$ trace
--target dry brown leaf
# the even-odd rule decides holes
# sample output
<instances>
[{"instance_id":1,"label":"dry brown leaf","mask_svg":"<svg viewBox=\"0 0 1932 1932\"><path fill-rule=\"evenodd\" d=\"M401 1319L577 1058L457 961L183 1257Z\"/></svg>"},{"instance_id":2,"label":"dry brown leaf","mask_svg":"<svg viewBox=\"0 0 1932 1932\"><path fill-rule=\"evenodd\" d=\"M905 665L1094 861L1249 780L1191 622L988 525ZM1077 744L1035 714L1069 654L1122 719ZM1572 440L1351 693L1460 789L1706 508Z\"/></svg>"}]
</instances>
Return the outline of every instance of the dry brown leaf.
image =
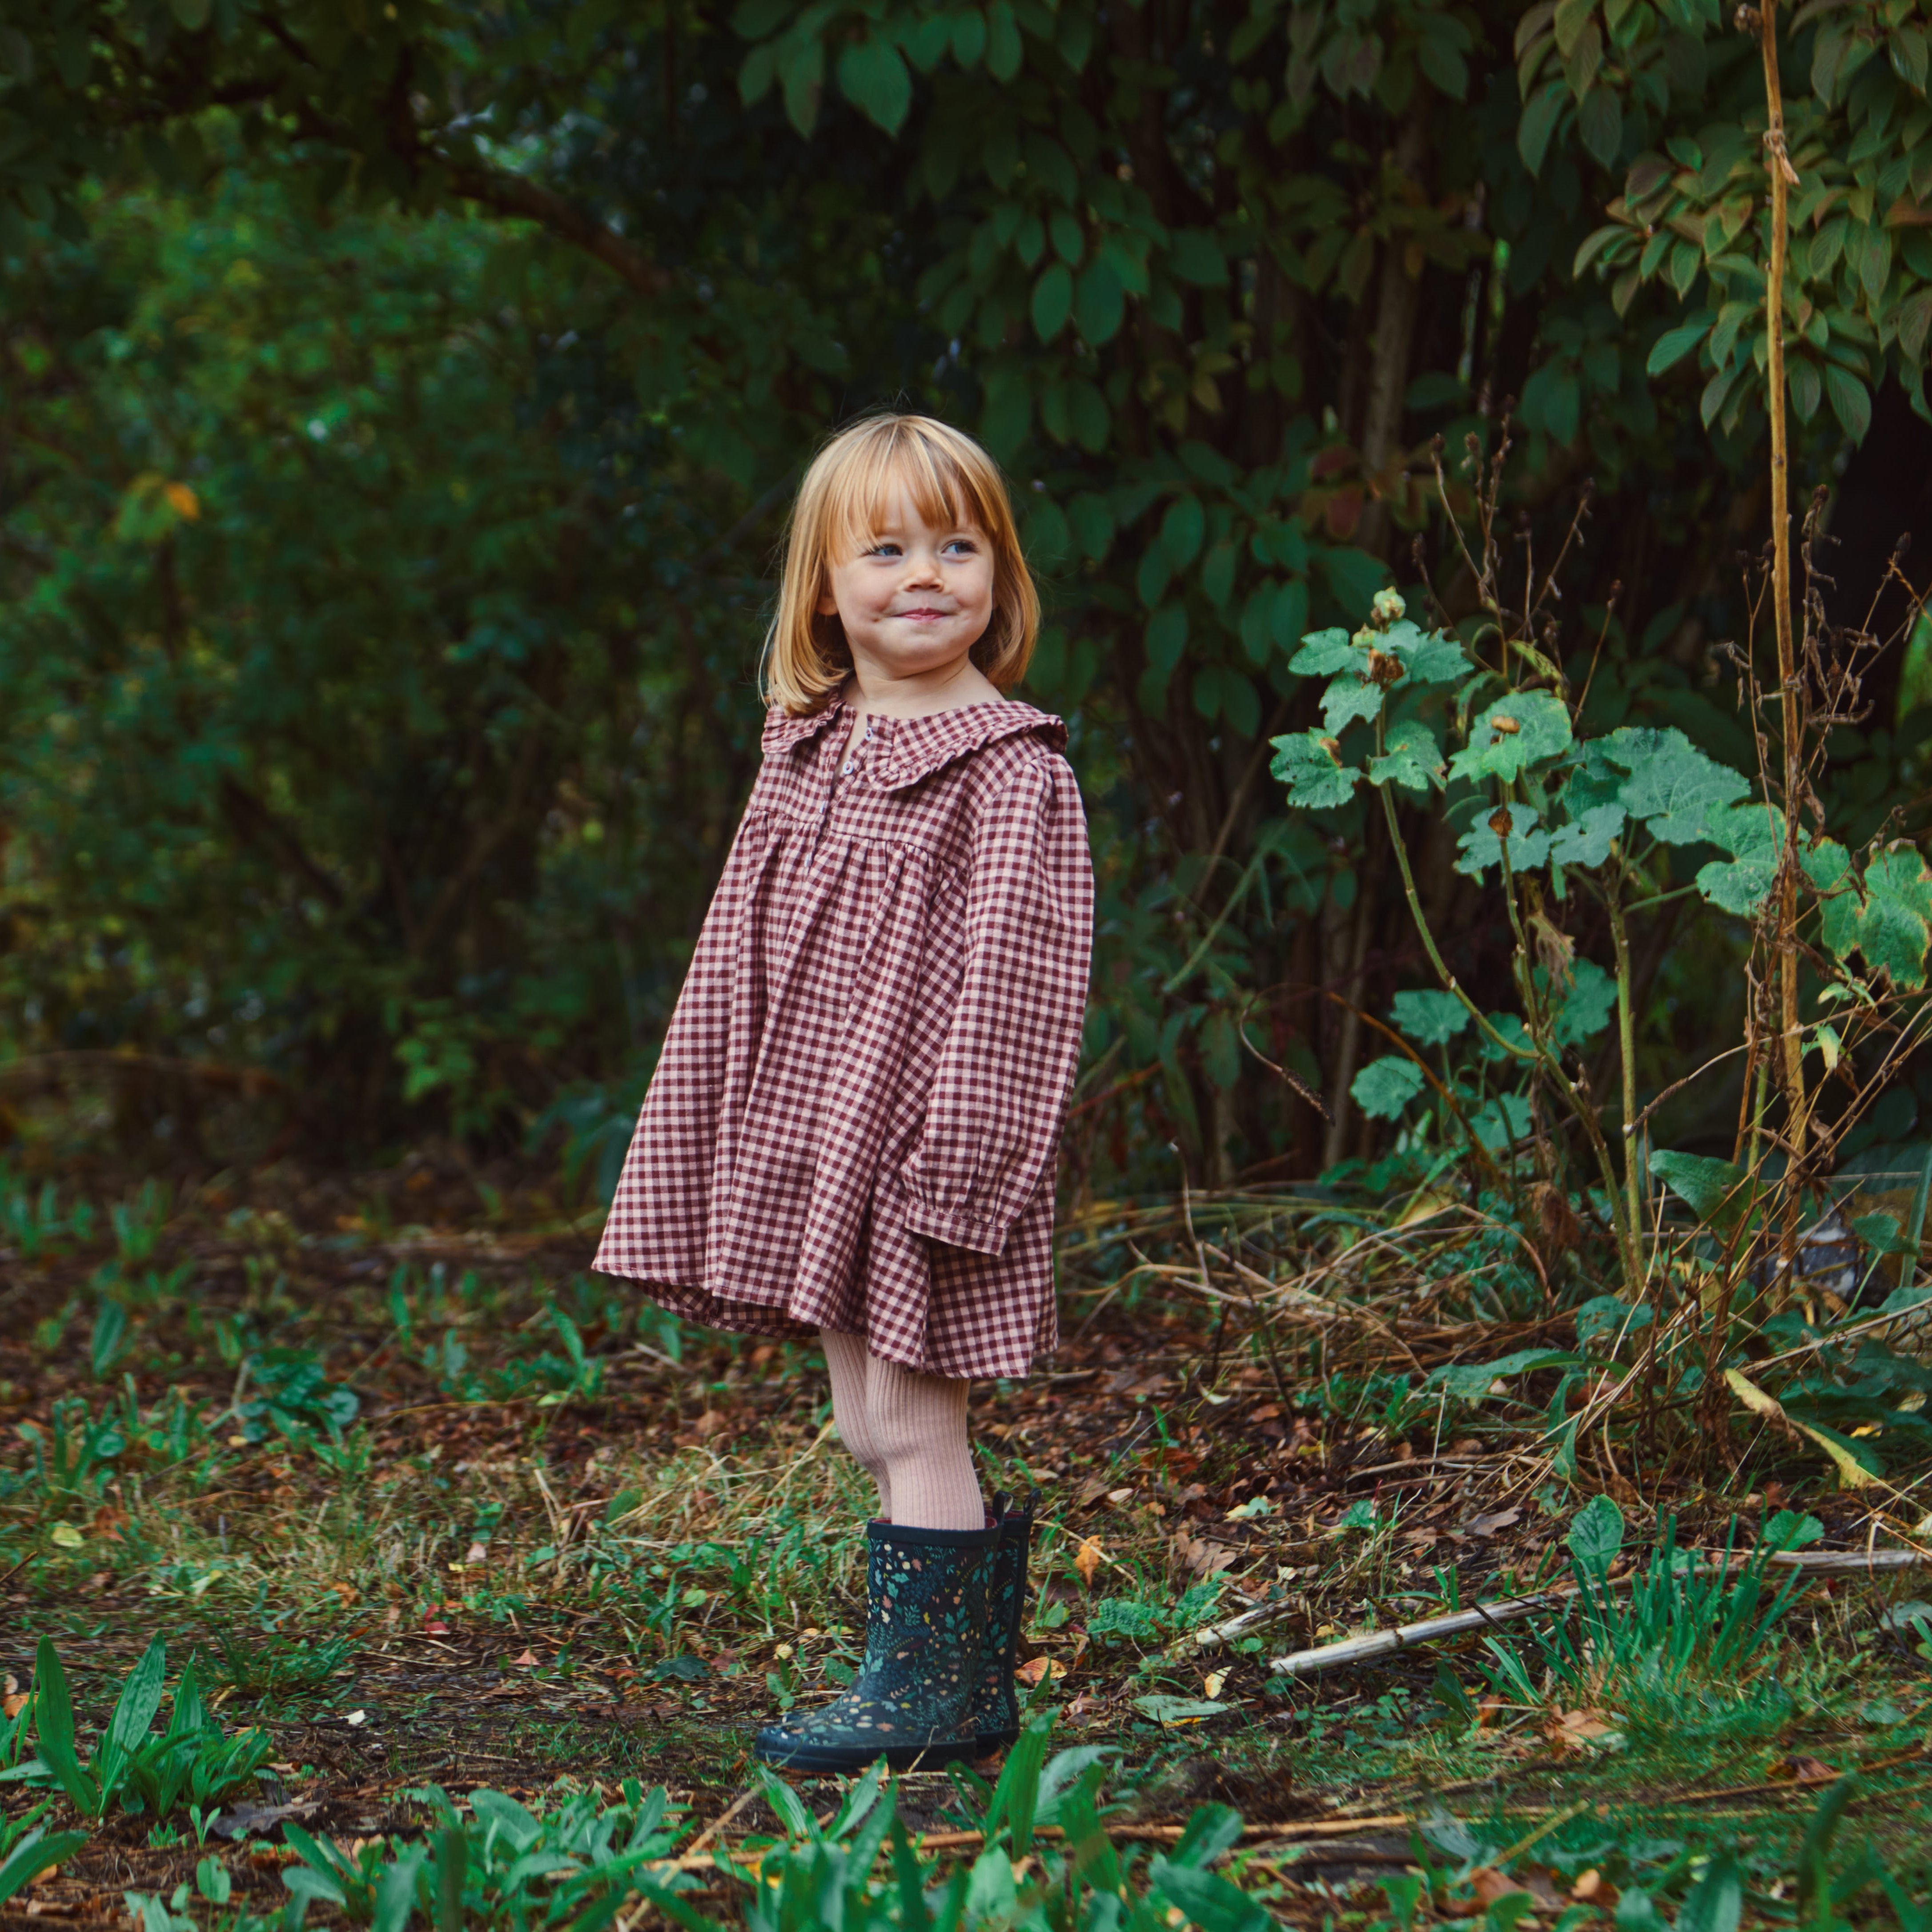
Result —
<instances>
[{"instance_id":1,"label":"dry brown leaf","mask_svg":"<svg viewBox=\"0 0 1932 1932\"><path fill-rule=\"evenodd\" d=\"M538 1666L541 1660L531 1649L526 1648L523 1653L510 1660L512 1667L528 1667Z\"/></svg>"},{"instance_id":2,"label":"dry brown leaf","mask_svg":"<svg viewBox=\"0 0 1932 1932\"><path fill-rule=\"evenodd\" d=\"M1801 1785L1834 1781L1840 1774L1837 1769L1815 1756L1795 1754L1778 1762L1768 1774L1772 1780L1790 1780Z\"/></svg>"},{"instance_id":3,"label":"dry brown leaf","mask_svg":"<svg viewBox=\"0 0 1932 1932\"><path fill-rule=\"evenodd\" d=\"M1050 1672L1055 1681L1066 1678L1070 1668L1065 1663L1041 1655L1035 1657L1016 1668L1015 1674L1016 1678L1031 1687L1036 1687Z\"/></svg>"},{"instance_id":4,"label":"dry brown leaf","mask_svg":"<svg viewBox=\"0 0 1932 1932\"><path fill-rule=\"evenodd\" d=\"M1593 1708L1557 1712L1544 1726L1545 1734L1560 1750L1579 1750L1586 1743L1612 1734L1614 1728L1602 1711Z\"/></svg>"},{"instance_id":5,"label":"dry brown leaf","mask_svg":"<svg viewBox=\"0 0 1932 1932\"><path fill-rule=\"evenodd\" d=\"M1102 1560L1102 1546L1100 1538L1090 1536L1083 1539L1075 1553L1074 1564L1084 1587L1090 1588Z\"/></svg>"}]
</instances>

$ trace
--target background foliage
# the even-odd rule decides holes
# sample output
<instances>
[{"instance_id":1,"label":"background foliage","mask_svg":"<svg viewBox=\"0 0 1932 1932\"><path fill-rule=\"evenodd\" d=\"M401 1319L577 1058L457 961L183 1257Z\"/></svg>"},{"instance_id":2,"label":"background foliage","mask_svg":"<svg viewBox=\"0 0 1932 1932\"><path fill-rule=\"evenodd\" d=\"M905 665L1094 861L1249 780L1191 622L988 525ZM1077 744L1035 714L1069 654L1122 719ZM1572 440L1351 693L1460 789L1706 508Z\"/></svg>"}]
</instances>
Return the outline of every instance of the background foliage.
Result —
<instances>
[{"instance_id":1,"label":"background foliage","mask_svg":"<svg viewBox=\"0 0 1932 1932\"><path fill-rule=\"evenodd\" d=\"M1754 42L1709 6L1383 4L858 4L640 5L26 0L1 31L2 604L0 1044L21 1084L110 1066L123 1130L223 1160L291 1146L338 1156L440 1130L500 1148L560 1120L580 1150L618 1145L756 756L754 668L771 548L800 464L833 423L882 403L934 409L978 429L1014 475L1052 620L1027 695L1072 718L1104 894L1096 1001L1071 1154L1080 1185L1172 1184L1174 1145L1196 1179L1302 1175L1386 1146L1350 1100L1371 1015L1423 973L1382 824L1359 800L1290 815L1262 770L1268 738L1318 722L1321 682L1288 669L1304 632L1359 618L1390 578L1457 619L1474 597L1435 502L1429 440L1444 439L1451 501L1466 506L1462 440L1492 450L1513 400L1514 559L1548 560L1590 500L1542 645L1586 691L1587 725L1667 724L1733 766L1756 764L1718 644L1748 635L1739 556L1764 539L1761 414L1744 379L1762 329L1762 92ZM1918 380L1932 306L1925 9L1861 2L1791 16L1796 481L1837 490L1834 620L1862 622L1931 467ZM1675 898L1634 934L1645 1095L1736 1005L1735 941ZM1472 988L1508 974L1494 885L1455 868L1475 794L1400 817L1432 926ZM1898 652L1868 682L1869 721L1834 740L1833 823L1862 840L1916 790L1919 718L1900 716ZM1672 1138L1728 1130L1737 1096L1720 1092ZM1264 1059L1326 1100L1327 1121Z\"/></svg>"}]
</instances>

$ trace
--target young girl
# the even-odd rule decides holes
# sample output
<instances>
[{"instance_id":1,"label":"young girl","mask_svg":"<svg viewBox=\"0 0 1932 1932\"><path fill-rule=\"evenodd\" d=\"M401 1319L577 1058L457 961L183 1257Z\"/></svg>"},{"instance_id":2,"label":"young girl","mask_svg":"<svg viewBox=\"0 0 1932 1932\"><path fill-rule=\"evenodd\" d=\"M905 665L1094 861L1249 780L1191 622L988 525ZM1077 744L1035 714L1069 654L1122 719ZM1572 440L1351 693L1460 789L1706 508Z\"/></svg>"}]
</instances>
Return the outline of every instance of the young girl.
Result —
<instances>
[{"instance_id":1,"label":"young girl","mask_svg":"<svg viewBox=\"0 0 1932 1932\"><path fill-rule=\"evenodd\" d=\"M1002 695L1024 676L1037 634L1039 606L997 466L971 440L933 418L899 414L868 418L832 438L805 476L788 532L778 607L766 646L764 763L698 944L624 1168L596 1263L682 1316L732 1332L823 1341L840 1437L878 1483L880 1516L869 1525L866 1658L854 1684L830 1704L762 1729L754 1748L767 1761L813 1770L854 1770L883 1756L896 1766L983 1754L1018 1734L1012 1678L1032 1510L986 1512L967 1443L969 1379L1019 1376L1058 1340L1050 1250L1057 1142L1079 1046L1091 939L1091 878L1084 815L1058 720Z\"/></svg>"}]
</instances>

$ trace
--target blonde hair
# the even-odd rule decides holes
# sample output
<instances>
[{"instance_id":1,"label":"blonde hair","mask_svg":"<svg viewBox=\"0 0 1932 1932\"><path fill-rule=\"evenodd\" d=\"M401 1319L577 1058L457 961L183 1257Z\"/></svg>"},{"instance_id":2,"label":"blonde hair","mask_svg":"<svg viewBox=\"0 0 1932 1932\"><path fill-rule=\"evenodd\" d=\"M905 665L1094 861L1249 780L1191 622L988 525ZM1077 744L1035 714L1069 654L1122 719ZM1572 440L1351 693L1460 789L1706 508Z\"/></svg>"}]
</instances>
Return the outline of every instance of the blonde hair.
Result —
<instances>
[{"instance_id":1,"label":"blonde hair","mask_svg":"<svg viewBox=\"0 0 1932 1932\"><path fill-rule=\"evenodd\" d=\"M993 615L970 656L989 680L1004 690L1022 680L1034 652L1040 625L1040 598L1024 558L1005 482L994 460L970 437L931 416L890 412L867 418L831 436L808 469L788 522L778 608L766 640L760 676L765 701L796 716L820 710L850 673L852 662L838 617L818 611L832 566L855 554L870 540L896 491L902 490L928 525L976 524L989 541L994 565Z\"/></svg>"}]
</instances>

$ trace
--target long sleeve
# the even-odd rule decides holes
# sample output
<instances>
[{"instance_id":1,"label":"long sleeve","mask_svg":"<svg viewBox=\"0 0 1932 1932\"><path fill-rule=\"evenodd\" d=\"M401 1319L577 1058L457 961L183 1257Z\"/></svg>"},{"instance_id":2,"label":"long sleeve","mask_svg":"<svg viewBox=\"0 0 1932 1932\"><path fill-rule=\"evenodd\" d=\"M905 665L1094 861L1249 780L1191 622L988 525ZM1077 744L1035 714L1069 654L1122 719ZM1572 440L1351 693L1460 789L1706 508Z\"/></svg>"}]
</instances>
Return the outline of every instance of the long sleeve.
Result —
<instances>
[{"instance_id":1,"label":"long sleeve","mask_svg":"<svg viewBox=\"0 0 1932 1932\"><path fill-rule=\"evenodd\" d=\"M988 793L973 835L966 928L967 952L958 997L937 1067L922 1134L902 1172L910 1202L907 1226L935 1240L990 1256L1000 1253L1015 1220L1052 1170L1081 1041L1092 938L1093 885L1085 818L1070 768L1058 755L1030 758L1012 782Z\"/></svg>"}]
</instances>

